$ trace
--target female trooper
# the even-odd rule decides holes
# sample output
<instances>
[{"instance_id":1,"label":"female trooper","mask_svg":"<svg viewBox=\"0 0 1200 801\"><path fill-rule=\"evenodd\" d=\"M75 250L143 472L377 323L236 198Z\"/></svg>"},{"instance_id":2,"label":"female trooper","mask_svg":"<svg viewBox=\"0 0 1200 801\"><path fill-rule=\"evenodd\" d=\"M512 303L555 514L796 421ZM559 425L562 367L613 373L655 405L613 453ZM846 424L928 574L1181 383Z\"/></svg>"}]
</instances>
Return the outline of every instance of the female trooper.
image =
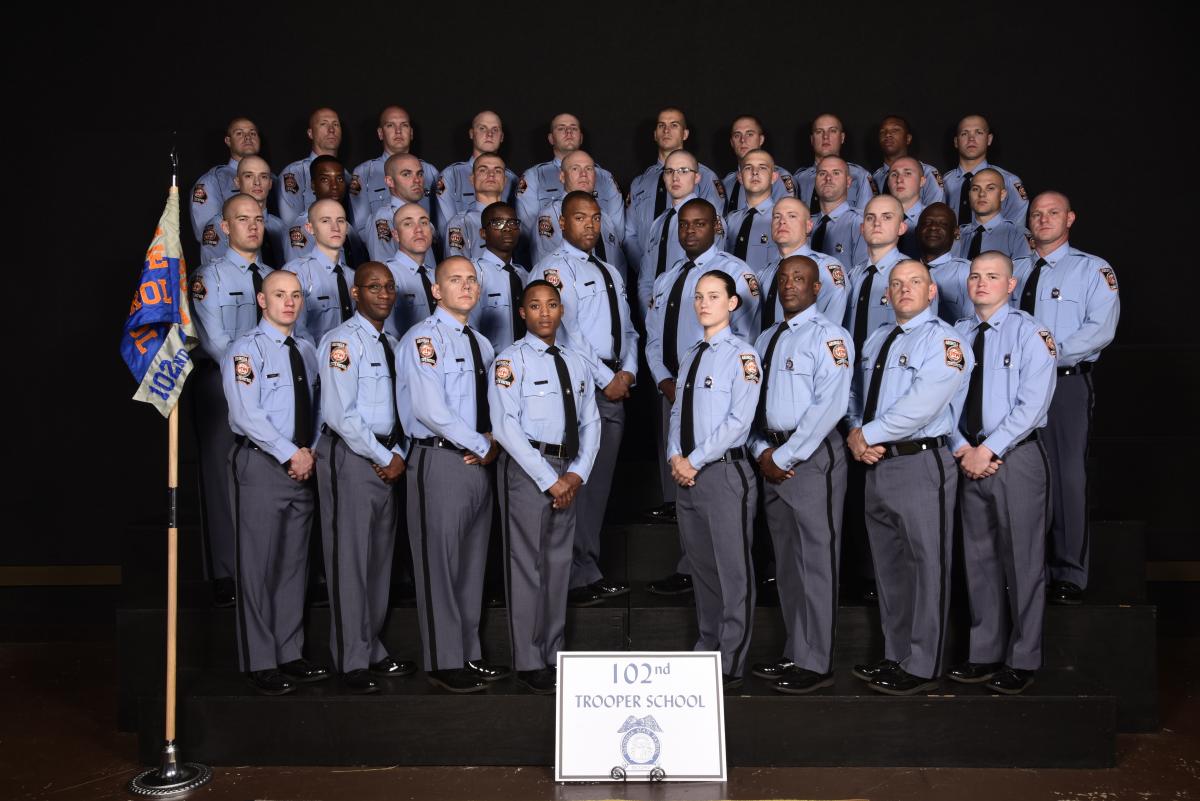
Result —
<instances>
[{"instance_id":1,"label":"female trooper","mask_svg":"<svg viewBox=\"0 0 1200 801\"><path fill-rule=\"evenodd\" d=\"M731 315L741 304L733 277L715 269L704 274L696 284L694 307L705 336L688 350L680 367L679 376L686 376L678 401L672 408L667 453L674 480L681 487L676 503L681 537L692 562L699 635L695 650L721 650L725 688L740 687L747 654L755 596L750 554L757 488L745 447L759 398L761 374L758 354L750 344L735 336L730 328Z\"/></svg>"}]
</instances>

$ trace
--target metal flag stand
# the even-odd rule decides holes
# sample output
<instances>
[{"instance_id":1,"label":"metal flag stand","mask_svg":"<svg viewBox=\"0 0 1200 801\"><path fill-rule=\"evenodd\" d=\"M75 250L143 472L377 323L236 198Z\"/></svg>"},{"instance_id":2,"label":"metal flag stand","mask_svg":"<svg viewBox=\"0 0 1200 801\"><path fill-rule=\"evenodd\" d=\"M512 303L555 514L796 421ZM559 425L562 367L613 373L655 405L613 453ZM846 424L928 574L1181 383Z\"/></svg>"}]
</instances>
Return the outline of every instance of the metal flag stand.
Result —
<instances>
[{"instance_id":1,"label":"metal flag stand","mask_svg":"<svg viewBox=\"0 0 1200 801\"><path fill-rule=\"evenodd\" d=\"M166 683L165 700L165 742L160 767L142 772L129 782L128 791L133 795L147 797L167 797L185 794L206 784L212 780L212 768L199 763L180 763L176 743L176 700L178 589L178 533L177 520L179 412L177 403L171 410L168 420L168 521ZM172 176L172 192L177 192L178 158L174 144L171 152Z\"/></svg>"}]
</instances>

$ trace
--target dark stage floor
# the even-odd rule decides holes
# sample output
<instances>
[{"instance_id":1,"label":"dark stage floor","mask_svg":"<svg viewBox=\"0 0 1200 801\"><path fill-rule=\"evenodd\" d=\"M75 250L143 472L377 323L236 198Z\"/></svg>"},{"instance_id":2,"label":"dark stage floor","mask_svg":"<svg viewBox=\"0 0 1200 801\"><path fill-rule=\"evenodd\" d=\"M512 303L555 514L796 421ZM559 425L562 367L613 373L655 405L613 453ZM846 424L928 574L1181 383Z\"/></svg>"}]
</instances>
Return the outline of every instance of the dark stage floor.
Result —
<instances>
[{"instance_id":1,"label":"dark stage floor","mask_svg":"<svg viewBox=\"0 0 1200 801\"><path fill-rule=\"evenodd\" d=\"M1159 656L1162 731L1152 734L1118 735L1118 766L1108 770L999 770L872 768L821 768L733 769L726 785L555 785L550 768L217 768L213 783L190 797L206 799L268 799L294 801L488 799L843 799L947 801L1143 801L1147 799L1200 800L1200 585L1151 585L1150 602L1159 604ZM116 732L116 659L111 627L102 621L83 626L48 626L51 637L37 637L40 611L5 603L0 637L0 674L6 679L0 690L0 801L126 799L125 784L138 770L136 735Z\"/></svg>"}]
</instances>

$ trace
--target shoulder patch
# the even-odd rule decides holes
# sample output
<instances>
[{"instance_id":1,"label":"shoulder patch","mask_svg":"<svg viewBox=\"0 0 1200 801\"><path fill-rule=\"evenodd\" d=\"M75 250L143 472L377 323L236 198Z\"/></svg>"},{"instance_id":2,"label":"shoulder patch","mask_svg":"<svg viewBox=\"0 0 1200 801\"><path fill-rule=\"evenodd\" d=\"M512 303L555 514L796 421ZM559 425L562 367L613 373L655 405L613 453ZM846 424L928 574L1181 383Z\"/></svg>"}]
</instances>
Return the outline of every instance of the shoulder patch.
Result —
<instances>
[{"instance_id":1,"label":"shoulder patch","mask_svg":"<svg viewBox=\"0 0 1200 801\"><path fill-rule=\"evenodd\" d=\"M289 230L289 242L291 247L297 249L303 249L307 244L307 238L301 226L292 226Z\"/></svg>"},{"instance_id":2,"label":"shoulder patch","mask_svg":"<svg viewBox=\"0 0 1200 801\"><path fill-rule=\"evenodd\" d=\"M873 195L879 195L879 190L878 185L873 177L870 173L866 173L867 181L872 191Z\"/></svg>"},{"instance_id":3,"label":"shoulder patch","mask_svg":"<svg viewBox=\"0 0 1200 801\"><path fill-rule=\"evenodd\" d=\"M505 359L497 359L494 366L494 378L496 385L507 388L513 384L514 379L514 375L511 364L511 360Z\"/></svg>"},{"instance_id":4,"label":"shoulder patch","mask_svg":"<svg viewBox=\"0 0 1200 801\"><path fill-rule=\"evenodd\" d=\"M380 219L375 222L377 238L381 241L386 242L390 242L392 239L391 229L386 220Z\"/></svg>"},{"instance_id":5,"label":"shoulder patch","mask_svg":"<svg viewBox=\"0 0 1200 801\"><path fill-rule=\"evenodd\" d=\"M202 246L215 246L219 244L219 236L216 231L215 223L209 223L205 225L202 235Z\"/></svg>"},{"instance_id":6,"label":"shoulder patch","mask_svg":"<svg viewBox=\"0 0 1200 801\"><path fill-rule=\"evenodd\" d=\"M940 188L944 188L944 180L941 174L936 168L931 166L930 169L935 180Z\"/></svg>"},{"instance_id":7,"label":"shoulder patch","mask_svg":"<svg viewBox=\"0 0 1200 801\"><path fill-rule=\"evenodd\" d=\"M339 341L333 341L330 346L329 363L330 368L337 369L344 372L350 365L350 357L347 346L347 343Z\"/></svg>"},{"instance_id":8,"label":"shoulder patch","mask_svg":"<svg viewBox=\"0 0 1200 801\"><path fill-rule=\"evenodd\" d=\"M548 268L544 270L544 277L547 282L556 287L561 288L562 284L558 269L554 268Z\"/></svg>"},{"instance_id":9,"label":"shoulder patch","mask_svg":"<svg viewBox=\"0 0 1200 801\"><path fill-rule=\"evenodd\" d=\"M252 384L255 376L249 355L233 355L235 380L246 385Z\"/></svg>"},{"instance_id":10,"label":"shoulder patch","mask_svg":"<svg viewBox=\"0 0 1200 801\"><path fill-rule=\"evenodd\" d=\"M830 340L826 343L832 358L836 366L843 367L849 367L848 352L843 339Z\"/></svg>"},{"instance_id":11,"label":"shoulder patch","mask_svg":"<svg viewBox=\"0 0 1200 801\"><path fill-rule=\"evenodd\" d=\"M961 371L965 368L964 357L959 340L943 339L944 346L945 360L946 365Z\"/></svg>"},{"instance_id":12,"label":"shoulder patch","mask_svg":"<svg viewBox=\"0 0 1200 801\"><path fill-rule=\"evenodd\" d=\"M631 194L627 193L625 196L625 207L628 208L631 206L632 198Z\"/></svg>"},{"instance_id":13,"label":"shoulder patch","mask_svg":"<svg viewBox=\"0 0 1200 801\"><path fill-rule=\"evenodd\" d=\"M298 182L294 174L290 173L285 173L282 177L285 191L291 194L295 194L299 192Z\"/></svg>"},{"instance_id":14,"label":"shoulder patch","mask_svg":"<svg viewBox=\"0 0 1200 801\"><path fill-rule=\"evenodd\" d=\"M721 217L718 215L716 216L715 231L716 235L723 236L725 235L725 231Z\"/></svg>"},{"instance_id":15,"label":"shoulder patch","mask_svg":"<svg viewBox=\"0 0 1200 801\"><path fill-rule=\"evenodd\" d=\"M192 201L195 204L199 204L204 205L207 201L208 197L203 183L197 183L194 188L193 192Z\"/></svg>"},{"instance_id":16,"label":"shoulder patch","mask_svg":"<svg viewBox=\"0 0 1200 801\"><path fill-rule=\"evenodd\" d=\"M454 249L465 250L465 240L463 234L462 229L458 227L448 228L447 237L448 247Z\"/></svg>"},{"instance_id":17,"label":"shoulder patch","mask_svg":"<svg viewBox=\"0 0 1200 801\"><path fill-rule=\"evenodd\" d=\"M193 301L202 301L206 298L207 290L202 275L196 275L192 277L190 288L190 293Z\"/></svg>"},{"instance_id":18,"label":"shoulder patch","mask_svg":"<svg viewBox=\"0 0 1200 801\"><path fill-rule=\"evenodd\" d=\"M517 188L517 194L523 194L527 189L527 183L526 179L522 176L519 180Z\"/></svg>"},{"instance_id":19,"label":"shoulder patch","mask_svg":"<svg viewBox=\"0 0 1200 801\"><path fill-rule=\"evenodd\" d=\"M445 190L445 183L443 178L439 177L437 181L435 190L437 195L442 195Z\"/></svg>"},{"instance_id":20,"label":"shoulder patch","mask_svg":"<svg viewBox=\"0 0 1200 801\"><path fill-rule=\"evenodd\" d=\"M723 184L719 178L714 177L712 181L718 196L721 200L725 200L726 194L725 189Z\"/></svg>"},{"instance_id":21,"label":"shoulder patch","mask_svg":"<svg viewBox=\"0 0 1200 801\"><path fill-rule=\"evenodd\" d=\"M551 218L548 216L539 216L537 223L538 235L548 238L553 238L553 227Z\"/></svg>"},{"instance_id":22,"label":"shoulder patch","mask_svg":"<svg viewBox=\"0 0 1200 801\"><path fill-rule=\"evenodd\" d=\"M436 366L438 357L434 346L430 337L417 337L414 343L418 354L420 363L431 366Z\"/></svg>"},{"instance_id":23,"label":"shoulder patch","mask_svg":"<svg viewBox=\"0 0 1200 801\"><path fill-rule=\"evenodd\" d=\"M760 379L760 372L755 355L752 353L742 353L739 356L741 362L744 380L748 382L759 383Z\"/></svg>"},{"instance_id":24,"label":"shoulder patch","mask_svg":"<svg viewBox=\"0 0 1200 801\"><path fill-rule=\"evenodd\" d=\"M1057 358L1057 350L1055 342L1050 331L1045 329L1038 330L1038 332L1049 352L1051 356Z\"/></svg>"},{"instance_id":25,"label":"shoulder patch","mask_svg":"<svg viewBox=\"0 0 1200 801\"><path fill-rule=\"evenodd\" d=\"M795 195L795 188L794 181L791 175L786 172L781 171L780 178L788 194Z\"/></svg>"},{"instance_id":26,"label":"shoulder patch","mask_svg":"<svg viewBox=\"0 0 1200 801\"><path fill-rule=\"evenodd\" d=\"M1022 200L1027 200L1027 192L1025 188L1021 182L1015 182L1014 187Z\"/></svg>"},{"instance_id":27,"label":"shoulder patch","mask_svg":"<svg viewBox=\"0 0 1200 801\"><path fill-rule=\"evenodd\" d=\"M350 182L349 189L350 195L356 196L360 194L362 187L359 175L353 174Z\"/></svg>"},{"instance_id":28,"label":"shoulder patch","mask_svg":"<svg viewBox=\"0 0 1200 801\"><path fill-rule=\"evenodd\" d=\"M1116 276L1112 268L1106 265L1098 269L1100 273L1103 276L1110 290L1117 291L1118 287Z\"/></svg>"},{"instance_id":29,"label":"shoulder patch","mask_svg":"<svg viewBox=\"0 0 1200 801\"><path fill-rule=\"evenodd\" d=\"M760 287L756 276L752 273L744 273L742 277L746 282L753 297L758 297L760 293Z\"/></svg>"},{"instance_id":30,"label":"shoulder patch","mask_svg":"<svg viewBox=\"0 0 1200 801\"><path fill-rule=\"evenodd\" d=\"M846 283L844 269L839 265L832 265L828 268L832 279L835 285L839 287L845 287Z\"/></svg>"}]
</instances>

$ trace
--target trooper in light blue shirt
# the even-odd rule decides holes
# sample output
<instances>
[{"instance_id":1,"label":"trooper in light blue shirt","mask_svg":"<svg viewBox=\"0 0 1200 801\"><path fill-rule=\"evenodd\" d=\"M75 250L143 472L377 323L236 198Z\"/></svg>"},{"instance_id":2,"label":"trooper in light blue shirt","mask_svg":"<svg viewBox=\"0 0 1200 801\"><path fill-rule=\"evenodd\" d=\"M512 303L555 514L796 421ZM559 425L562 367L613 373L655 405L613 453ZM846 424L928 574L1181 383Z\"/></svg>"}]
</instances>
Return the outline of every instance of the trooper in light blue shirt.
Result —
<instances>
[{"instance_id":1,"label":"trooper in light blue shirt","mask_svg":"<svg viewBox=\"0 0 1200 801\"><path fill-rule=\"evenodd\" d=\"M393 155L410 154L414 133L408 111L392 104L381 111L376 132L384 150L380 155L357 166L352 173L350 181L350 193L354 216L360 225L364 238L370 239L372 232L366 226L381 206L387 206L390 198L397 194L396 189L388 179L387 162ZM432 215L437 204L431 201L440 173L435 166L417 158L418 166L413 174L419 172L420 190L416 199L405 196L407 202L418 202ZM382 260L373 254L372 259Z\"/></svg>"},{"instance_id":2,"label":"trooper in light blue shirt","mask_svg":"<svg viewBox=\"0 0 1200 801\"><path fill-rule=\"evenodd\" d=\"M928 180L921 172L921 165L915 158L904 156L894 160L886 179L887 193L899 200L904 210L904 218L907 229L900 239L899 248L906 253L919 253L917 230L920 216L925 207L922 197L922 191Z\"/></svg>"},{"instance_id":3,"label":"trooper in light blue shirt","mask_svg":"<svg viewBox=\"0 0 1200 801\"><path fill-rule=\"evenodd\" d=\"M903 158L910 158L909 149L913 139L910 126L906 119L897 115L888 115L881 123L878 137L879 145L884 157L884 164L874 172L874 182L883 193L894 194L889 181L889 176L898 161ZM942 177L935 167L915 159L917 170L923 179L920 183L919 190L920 202L924 207L936 202L944 202L945 196Z\"/></svg>"},{"instance_id":4,"label":"trooper in light blue shirt","mask_svg":"<svg viewBox=\"0 0 1200 801\"><path fill-rule=\"evenodd\" d=\"M362 232L372 260L386 261L394 255L397 249L396 240L392 229L396 210L409 203L420 205L428 215L430 211L424 188L425 182L422 162L411 154L395 154L387 159L383 167L386 198L373 206L373 214ZM438 227L430 216L435 232Z\"/></svg>"},{"instance_id":5,"label":"trooper in light blue shirt","mask_svg":"<svg viewBox=\"0 0 1200 801\"><path fill-rule=\"evenodd\" d=\"M433 235L428 213L418 204L408 204L395 211L393 232L398 246L396 254L386 262L397 286L397 296L393 314L385 326L387 332L398 338L402 336L414 325L434 312L437 303L432 291L435 267L430 251Z\"/></svg>"},{"instance_id":6,"label":"trooper in light blue shirt","mask_svg":"<svg viewBox=\"0 0 1200 801\"><path fill-rule=\"evenodd\" d=\"M653 137L657 148L657 161L632 181L626 201L625 224L625 246L627 256L631 263L640 263L644 253L651 224L669 208L667 187L662 178L666 159L672 152L682 149L690 134L684 113L679 108L667 107L658 113ZM707 200L719 209L724 205L724 186L714 172L705 165L696 164L699 174L695 191L698 196Z\"/></svg>"},{"instance_id":7,"label":"trooper in light blue shirt","mask_svg":"<svg viewBox=\"0 0 1200 801\"><path fill-rule=\"evenodd\" d=\"M819 293L816 300L816 310L829 320L840 321L844 319L847 300L847 275L843 265L834 257L812 250L807 241L812 225L807 205L795 198L784 198L776 203L772 211L771 236L777 250L758 275L760 291L760 311L759 330L766 330L783 317L777 277L778 266L783 259L792 256L807 256L819 266Z\"/></svg>"},{"instance_id":8,"label":"trooper in light blue shirt","mask_svg":"<svg viewBox=\"0 0 1200 801\"><path fill-rule=\"evenodd\" d=\"M471 181L477 157L485 154L496 155L504 139L503 125L500 117L493 111L486 110L480 112L474 117L468 136L472 143L472 154L468 160L453 163L444 168L436 184L436 198L438 206L436 217L439 228L445 227L449 220L465 210L476 200L475 191ZM519 184L518 175L505 167L503 189L504 197L498 198L515 206L516 191Z\"/></svg>"},{"instance_id":9,"label":"trooper in light blue shirt","mask_svg":"<svg viewBox=\"0 0 1200 801\"><path fill-rule=\"evenodd\" d=\"M346 260L351 267L357 267L369 259L368 249L356 226L352 208L347 204L345 172L340 162L330 156L317 156L310 164L312 187L316 200L333 200L339 204L346 221L344 232L345 239L342 245ZM287 234L289 253L288 260L311 252L316 245L309 219L309 210L307 209L294 220Z\"/></svg>"},{"instance_id":10,"label":"trooper in light blue shirt","mask_svg":"<svg viewBox=\"0 0 1200 801\"><path fill-rule=\"evenodd\" d=\"M291 163L281 171L280 212L280 216L286 226L292 227L296 219L302 215L317 198L312 183L311 162L320 155L336 158L342 139L342 127L337 112L329 108L319 108L310 115L307 134L312 144L312 152L305 158ZM350 187L352 180L349 171L343 170L345 184Z\"/></svg>"},{"instance_id":11,"label":"trooper in light blue shirt","mask_svg":"<svg viewBox=\"0 0 1200 801\"><path fill-rule=\"evenodd\" d=\"M856 352L860 353L867 337L882 324L895 322L895 314L890 302L889 284L891 271L896 264L909 257L898 250L899 239L906 229L899 201L890 196L881 196L872 200L865 212L861 228L866 246L866 257L852 268L848 277L849 288L844 326L851 332ZM932 302L936 317L936 294Z\"/></svg>"},{"instance_id":12,"label":"trooper in light blue shirt","mask_svg":"<svg viewBox=\"0 0 1200 801\"><path fill-rule=\"evenodd\" d=\"M1052 603L1079 604L1088 579L1088 550L1086 456L1094 398L1091 373L1102 349L1108 346L1115 336L1120 310L1118 283L1114 270L1105 260L1071 247L1068 233L1076 217L1065 194L1049 191L1036 196L1030 208L1029 222L1035 251L1014 264L1018 282L1012 299L1015 306L1031 314L1052 333L1057 352L1058 379L1046 426L1046 444L1052 467L1053 518L1048 559Z\"/></svg>"},{"instance_id":13,"label":"trooper in light blue shirt","mask_svg":"<svg viewBox=\"0 0 1200 801\"><path fill-rule=\"evenodd\" d=\"M539 210L531 228L522 222L528 232L532 263L536 264L563 244L559 221L562 215L561 206L562 197L556 197L545 202ZM628 281L627 265L622 245L624 234L624 204L617 203L615 214L610 215L608 209L601 203L602 229L595 246L597 257L616 268L624 281ZM584 151L577 149L564 156L561 163L560 180L567 193L575 191L584 191L594 196L600 202L596 188L598 177L597 169L591 157Z\"/></svg>"},{"instance_id":14,"label":"trooper in light blue shirt","mask_svg":"<svg viewBox=\"0 0 1200 801\"><path fill-rule=\"evenodd\" d=\"M1014 174L988 162L987 153L994 139L988 121L982 115L969 115L960 120L953 143L959 155L958 165L943 176L945 202L956 212L959 225L965 225L971 221L971 209L969 191L971 178L982 169L993 168L1002 175L1007 194L1001 209L1001 215L1019 227L1025 224L1028 207L1027 193L1021 179Z\"/></svg>"},{"instance_id":15,"label":"trooper in light blue shirt","mask_svg":"<svg viewBox=\"0 0 1200 801\"><path fill-rule=\"evenodd\" d=\"M1024 226L1013 223L1001 214L1002 203L1007 196L1003 177L994 167L976 171L970 185L970 201L975 220L960 227L959 238L955 248L955 255L970 260L982 253L991 250L999 251L1014 260L1029 254L1030 250Z\"/></svg>"},{"instance_id":16,"label":"trooper in light blue shirt","mask_svg":"<svg viewBox=\"0 0 1200 801\"><path fill-rule=\"evenodd\" d=\"M238 162L248 156L258 155L261 145L260 135L255 124L246 117L238 117L231 120L227 127L224 141L229 153L228 161L213 167L202 175L193 185L190 206L190 218L194 235L202 245L206 244L203 237L208 222L220 219L222 208L226 199L239 191L235 183Z\"/></svg>"},{"instance_id":17,"label":"trooper in light blue shirt","mask_svg":"<svg viewBox=\"0 0 1200 801\"><path fill-rule=\"evenodd\" d=\"M503 159L495 154L482 154L474 160L469 180L474 191L473 198L466 207L448 220L442 233L446 256L455 255L473 259L479 256L484 246L481 231L481 215L484 208L503 199L506 193L505 178L506 169Z\"/></svg>"},{"instance_id":18,"label":"trooper in light blue shirt","mask_svg":"<svg viewBox=\"0 0 1200 801\"><path fill-rule=\"evenodd\" d=\"M740 175L740 185L744 190L745 206L727 213L725 221L728 246L733 255L749 264L756 275L762 271L775 252L775 248L770 239L771 222L774 203L772 188L778 181L773 158L764 149L752 149L743 156L739 169Z\"/></svg>"},{"instance_id":19,"label":"trooper in light blue shirt","mask_svg":"<svg viewBox=\"0 0 1200 801\"><path fill-rule=\"evenodd\" d=\"M974 307L967 293L967 278L970 271L970 261L952 256L951 249L954 244L958 229L953 211L944 203L936 203L923 210L917 223L917 237L918 249L916 253L928 268L937 286L937 310L940 318L952 325L959 320L974 313Z\"/></svg>"},{"instance_id":20,"label":"trooper in light blue shirt","mask_svg":"<svg viewBox=\"0 0 1200 801\"><path fill-rule=\"evenodd\" d=\"M814 165L794 173L795 191L796 197L809 204L809 211L815 214L822 204L820 188L821 181L820 174L822 160L828 157L839 157L845 141L845 134L842 122L834 115L826 113L818 116L812 123L810 139L814 155ZM861 166L843 159L846 174L849 179L848 191L849 203L854 208L863 209L873 196L878 194L879 190L871 173Z\"/></svg>"},{"instance_id":21,"label":"trooper in light blue shirt","mask_svg":"<svg viewBox=\"0 0 1200 801\"><path fill-rule=\"evenodd\" d=\"M314 246L310 252L287 263L283 268L298 275L305 295L305 309L296 327L296 336L307 340L314 345L320 342L327 332L350 319L355 309L351 291L354 281L354 271L346 262L342 249L350 230L342 205L332 200L319 200L311 207L306 228L313 240Z\"/></svg>"},{"instance_id":22,"label":"trooper in light blue shirt","mask_svg":"<svg viewBox=\"0 0 1200 801\"><path fill-rule=\"evenodd\" d=\"M262 158L253 155L244 157L236 166L234 177L234 194L241 192L257 199L262 212L266 229L259 254L262 263L276 269L283 266L283 259L289 250L286 243L287 233L280 219L269 212L268 201L273 183L269 166ZM218 206L215 215L203 225L203 232L201 236L201 264L206 264L223 254L228 245L228 237L221 225L221 210Z\"/></svg>"},{"instance_id":23,"label":"trooper in light blue shirt","mask_svg":"<svg viewBox=\"0 0 1200 801\"><path fill-rule=\"evenodd\" d=\"M470 322L477 331L487 337L496 351L502 350L526 334L524 321L519 312L521 294L529 273L526 267L513 263L513 256L520 234L520 222L515 210L508 203L498 202L488 206L481 214L484 244L481 255L473 261L479 277L481 292L480 300L471 311Z\"/></svg>"},{"instance_id":24,"label":"trooper in light blue shirt","mask_svg":"<svg viewBox=\"0 0 1200 801\"><path fill-rule=\"evenodd\" d=\"M816 193L819 199L818 213L813 211L813 229L809 244L814 250L832 256L845 265L855 265L865 257L865 245L862 234L863 209L855 207L848 200L848 192L851 185L848 164L838 156L829 156L819 160L816 171Z\"/></svg>"},{"instance_id":25,"label":"trooper in light blue shirt","mask_svg":"<svg viewBox=\"0 0 1200 801\"><path fill-rule=\"evenodd\" d=\"M517 189L517 211L526 231L532 231L543 208L562 199L566 193L582 187L567 186L564 161L569 154L580 150L583 139L582 127L577 117L569 113L560 113L551 120L547 139L552 148L552 160L531 167L522 174ZM624 203L618 186L611 172L592 162L592 187L589 191L593 191L605 217L617 223L623 238Z\"/></svg>"},{"instance_id":26,"label":"trooper in light blue shirt","mask_svg":"<svg viewBox=\"0 0 1200 801\"><path fill-rule=\"evenodd\" d=\"M730 144L740 168L729 173L722 179L725 195L725 203L721 215L727 218L732 212L746 207L746 195L739 177L742 160L749 151L763 148L766 140L761 122L754 115L743 115L734 119L731 127ZM786 197L794 197L794 183L791 173L777 164L773 170L775 177L770 185L770 197L774 202Z\"/></svg>"}]
</instances>

